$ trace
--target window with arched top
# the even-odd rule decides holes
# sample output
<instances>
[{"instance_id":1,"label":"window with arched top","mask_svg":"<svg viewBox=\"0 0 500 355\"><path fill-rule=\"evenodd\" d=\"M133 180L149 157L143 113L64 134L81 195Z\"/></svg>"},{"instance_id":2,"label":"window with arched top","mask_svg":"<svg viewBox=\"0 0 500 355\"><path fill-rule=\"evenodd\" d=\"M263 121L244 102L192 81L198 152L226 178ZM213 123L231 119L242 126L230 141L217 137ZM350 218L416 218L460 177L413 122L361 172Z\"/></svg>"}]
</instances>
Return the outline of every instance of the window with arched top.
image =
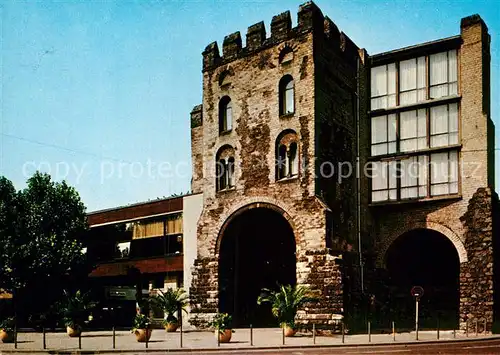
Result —
<instances>
[{"instance_id":1,"label":"window with arched top","mask_svg":"<svg viewBox=\"0 0 500 355\"><path fill-rule=\"evenodd\" d=\"M291 129L280 134L276 142L276 180L279 180L298 176L299 172L298 151L298 143L297 134Z\"/></svg>"},{"instance_id":2,"label":"window with arched top","mask_svg":"<svg viewBox=\"0 0 500 355\"><path fill-rule=\"evenodd\" d=\"M234 149L230 146L225 146L218 150L216 157L216 191L222 191L231 188L235 186L235 181L234 176L235 170L235 166Z\"/></svg>"},{"instance_id":3,"label":"window with arched top","mask_svg":"<svg viewBox=\"0 0 500 355\"><path fill-rule=\"evenodd\" d=\"M279 95L280 111L280 115L285 115L290 114L294 112L294 81L292 75L286 75L279 81Z\"/></svg>"},{"instance_id":4,"label":"window with arched top","mask_svg":"<svg viewBox=\"0 0 500 355\"><path fill-rule=\"evenodd\" d=\"M232 130L232 104L231 100L229 96L225 96L220 100L219 105L219 133L227 132Z\"/></svg>"}]
</instances>

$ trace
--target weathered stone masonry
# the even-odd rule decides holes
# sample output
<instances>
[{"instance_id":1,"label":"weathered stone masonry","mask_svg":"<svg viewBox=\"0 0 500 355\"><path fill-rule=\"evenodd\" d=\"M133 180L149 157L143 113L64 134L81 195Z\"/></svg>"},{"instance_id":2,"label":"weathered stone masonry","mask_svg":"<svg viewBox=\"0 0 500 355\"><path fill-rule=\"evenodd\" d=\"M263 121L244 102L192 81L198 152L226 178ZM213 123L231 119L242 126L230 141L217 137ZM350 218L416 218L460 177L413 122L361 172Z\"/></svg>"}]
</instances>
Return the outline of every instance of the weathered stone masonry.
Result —
<instances>
[{"instance_id":1,"label":"weathered stone masonry","mask_svg":"<svg viewBox=\"0 0 500 355\"><path fill-rule=\"evenodd\" d=\"M491 152L494 135L489 106L489 37L486 25L477 15L462 19L460 35L446 40L373 56L358 47L311 1L299 7L297 27L292 28L289 11L273 17L268 38L263 21L248 27L245 48L239 32L225 36L221 53L216 42L209 44L203 53L203 103L195 107L191 114L191 141L193 168L192 191L204 193L204 208L198 223L198 256L193 269L193 283L190 291L192 307L190 321L196 327L205 327L218 310L219 245L226 225L239 213L253 207L265 207L279 212L289 221L295 237L297 283L310 286L321 300L319 304L309 305L299 312L297 322L303 324L331 325L335 314L347 314L348 308L345 281L350 278L348 292L359 292L360 267L355 265L357 257L350 255L349 271L343 263L348 253L357 254L359 227L364 259L376 261L369 268L384 267L385 253L392 242L406 232L419 228L434 229L450 239L455 246L460 259L460 321L463 329L465 320L477 317L487 318L489 328L493 321L493 215L492 211L494 166ZM373 206L370 202L370 179L362 174L358 183L355 173L339 182L336 175L329 178L321 177L321 164L325 162L349 162L355 167L358 147L361 167L370 159L370 66L446 49L459 48L460 126L461 146L460 161L461 167L460 194L447 198ZM276 141L284 131L297 135L300 171L297 177L277 181L275 165ZM230 146L235 156L234 187L216 192L215 165L217 152ZM279 115L278 83L285 74L294 78L294 113ZM218 125L219 101L225 96L231 97L233 124L232 130L220 134ZM370 280L365 280L365 292L369 292Z\"/></svg>"}]
</instances>

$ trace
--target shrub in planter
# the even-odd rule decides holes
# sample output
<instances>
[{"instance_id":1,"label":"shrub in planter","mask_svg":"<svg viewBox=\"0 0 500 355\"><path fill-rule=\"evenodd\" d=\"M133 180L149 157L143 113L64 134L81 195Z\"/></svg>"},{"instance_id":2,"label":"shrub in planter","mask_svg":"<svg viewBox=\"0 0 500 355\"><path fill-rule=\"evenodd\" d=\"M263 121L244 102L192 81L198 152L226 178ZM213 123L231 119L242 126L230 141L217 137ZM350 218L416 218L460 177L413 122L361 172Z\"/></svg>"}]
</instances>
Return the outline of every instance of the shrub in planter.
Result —
<instances>
[{"instance_id":1,"label":"shrub in planter","mask_svg":"<svg viewBox=\"0 0 500 355\"><path fill-rule=\"evenodd\" d=\"M307 302L311 302L315 300L310 297L311 292L309 288L302 286L281 285L277 291L272 291L268 289L263 289L262 294L258 297L257 302L260 305L264 303L268 303L271 304L271 310L273 315L284 329L285 336L289 337L294 336L296 332L295 317L300 306Z\"/></svg>"},{"instance_id":2,"label":"shrub in planter","mask_svg":"<svg viewBox=\"0 0 500 355\"><path fill-rule=\"evenodd\" d=\"M188 304L188 297L186 292L182 288L174 289L170 288L163 292L158 288L156 296L152 299L152 303L161 309L166 314L166 318L164 319L163 324L167 332L175 332L179 326L179 322L176 316L179 311L183 311L187 313L186 308Z\"/></svg>"},{"instance_id":3,"label":"shrub in planter","mask_svg":"<svg viewBox=\"0 0 500 355\"><path fill-rule=\"evenodd\" d=\"M143 314L136 314L134 321L133 328L130 332L134 333L138 342L145 342L151 338L152 333L152 329L149 328L151 324L151 319L145 315Z\"/></svg>"},{"instance_id":4,"label":"shrub in planter","mask_svg":"<svg viewBox=\"0 0 500 355\"><path fill-rule=\"evenodd\" d=\"M209 325L215 328L215 335L216 339L218 338L220 343L226 343L230 342L233 333L232 326L232 316L226 313L218 313Z\"/></svg>"},{"instance_id":5,"label":"shrub in planter","mask_svg":"<svg viewBox=\"0 0 500 355\"><path fill-rule=\"evenodd\" d=\"M13 317L10 317L6 318L0 322L0 340L4 343L9 343L14 341L14 334L15 320Z\"/></svg>"},{"instance_id":6,"label":"shrub in planter","mask_svg":"<svg viewBox=\"0 0 500 355\"><path fill-rule=\"evenodd\" d=\"M67 334L71 337L76 337L80 335L82 330L82 326L89 317L90 311L95 306L94 302L90 301L87 294L83 294L79 289L75 294L71 294L65 290L65 298L58 304L58 308L63 317L64 324L67 329Z\"/></svg>"}]
</instances>

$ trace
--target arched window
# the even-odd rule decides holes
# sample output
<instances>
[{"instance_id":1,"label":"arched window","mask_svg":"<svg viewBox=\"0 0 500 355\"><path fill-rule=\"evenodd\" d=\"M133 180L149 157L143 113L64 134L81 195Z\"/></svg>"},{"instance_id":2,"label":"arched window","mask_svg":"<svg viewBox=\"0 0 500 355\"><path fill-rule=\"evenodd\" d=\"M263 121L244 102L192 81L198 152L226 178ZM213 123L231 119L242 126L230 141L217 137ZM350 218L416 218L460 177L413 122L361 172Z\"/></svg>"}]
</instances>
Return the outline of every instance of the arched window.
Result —
<instances>
[{"instance_id":1,"label":"arched window","mask_svg":"<svg viewBox=\"0 0 500 355\"><path fill-rule=\"evenodd\" d=\"M292 130L288 130L279 134L276 144L276 179L278 180L295 177L299 173L298 150L298 141L296 133Z\"/></svg>"},{"instance_id":2,"label":"arched window","mask_svg":"<svg viewBox=\"0 0 500 355\"><path fill-rule=\"evenodd\" d=\"M235 181L234 176L235 166L234 149L230 146L223 146L218 152L216 158L216 190L219 191L229 189L235 186Z\"/></svg>"},{"instance_id":3,"label":"arched window","mask_svg":"<svg viewBox=\"0 0 500 355\"><path fill-rule=\"evenodd\" d=\"M294 112L294 81L291 75L286 75L280 80L279 87L279 91L280 111L280 115L285 115L290 114Z\"/></svg>"},{"instance_id":4,"label":"arched window","mask_svg":"<svg viewBox=\"0 0 500 355\"><path fill-rule=\"evenodd\" d=\"M231 100L229 96L225 96L220 100L219 105L219 133L227 132L228 131L232 130L232 104Z\"/></svg>"}]
</instances>

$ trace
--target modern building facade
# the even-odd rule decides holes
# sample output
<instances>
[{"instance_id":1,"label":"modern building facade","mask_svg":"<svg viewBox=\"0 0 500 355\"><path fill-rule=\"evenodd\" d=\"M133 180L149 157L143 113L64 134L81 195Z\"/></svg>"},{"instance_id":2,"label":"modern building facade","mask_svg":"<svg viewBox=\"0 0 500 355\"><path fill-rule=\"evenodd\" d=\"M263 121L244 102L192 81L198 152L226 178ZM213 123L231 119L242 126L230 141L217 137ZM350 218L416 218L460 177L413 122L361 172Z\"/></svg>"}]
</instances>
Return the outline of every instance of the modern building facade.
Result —
<instances>
[{"instance_id":1,"label":"modern building facade","mask_svg":"<svg viewBox=\"0 0 500 355\"><path fill-rule=\"evenodd\" d=\"M411 286L421 285L427 293L422 300L429 311L440 313L463 328L466 321L477 318L486 319L488 330L493 321L494 299L494 257L493 218L496 195L494 191L494 130L490 115L490 39L486 25L477 14L461 20L459 35L371 56L358 46L310 1L299 7L297 26L292 29L289 11L273 17L268 37L263 22L248 27L245 47L238 31L225 37L221 54L215 41L203 51L203 102L190 113L193 170L192 191L202 197L202 208L196 231L196 253L190 286L191 306L190 323L201 328L219 311L231 313L239 326L272 324L269 309L258 307L256 301L261 289L283 284L308 285L320 301L309 304L298 313L297 324L331 326L343 315L352 319L368 298L372 313L391 311L394 318L398 309L409 308Z\"/></svg>"},{"instance_id":2,"label":"modern building facade","mask_svg":"<svg viewBox=\"0 0 500 355\"><path fill-rule=\"evenodd\" d=\"M136 311L137 291L144 297L148 297L158 289L163 291L169 288L190 287L191 273L190 267L193 263L196 253L196 221L201 211L201 195L188 195L152 201L89 213L88 220L90 231L86 239L87 255L96 265L90 276L93 292L100 301L99 305L102 311L99 315L105 323L128 326ZM162 312L153 309L153 317L161 320L164 316Z\"/></svg>"}]
</instances>

